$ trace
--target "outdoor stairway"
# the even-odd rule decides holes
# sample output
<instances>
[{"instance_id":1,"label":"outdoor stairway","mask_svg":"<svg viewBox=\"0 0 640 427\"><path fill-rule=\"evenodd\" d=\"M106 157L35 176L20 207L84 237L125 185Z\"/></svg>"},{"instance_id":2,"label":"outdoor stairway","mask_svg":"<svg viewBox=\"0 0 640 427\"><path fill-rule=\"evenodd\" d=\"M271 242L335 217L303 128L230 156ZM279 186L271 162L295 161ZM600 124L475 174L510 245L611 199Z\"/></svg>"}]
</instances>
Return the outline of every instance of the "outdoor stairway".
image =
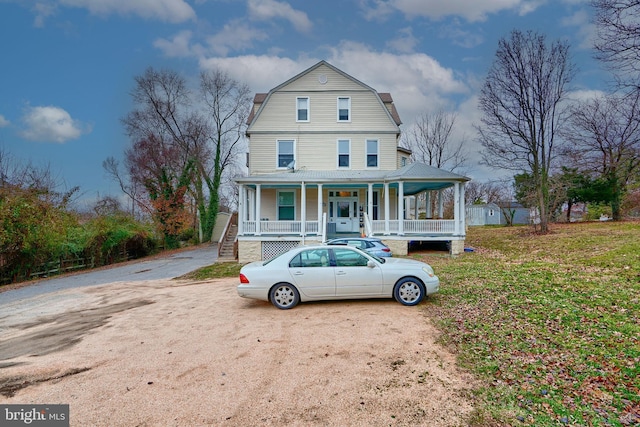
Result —
<instances>
[{"instance_id":1,"label":"outdoor stairway","mask_svg":"<svg viewBox=\"0 0 640 427\"><path fill-rule=\"evenodd\" d=\"M234 244L237 234L237 225L230 225L229 230L222 244L218 258L218 260L222 260L229 261L235 260L234 253Z\"/></svg>"}]
</instances>

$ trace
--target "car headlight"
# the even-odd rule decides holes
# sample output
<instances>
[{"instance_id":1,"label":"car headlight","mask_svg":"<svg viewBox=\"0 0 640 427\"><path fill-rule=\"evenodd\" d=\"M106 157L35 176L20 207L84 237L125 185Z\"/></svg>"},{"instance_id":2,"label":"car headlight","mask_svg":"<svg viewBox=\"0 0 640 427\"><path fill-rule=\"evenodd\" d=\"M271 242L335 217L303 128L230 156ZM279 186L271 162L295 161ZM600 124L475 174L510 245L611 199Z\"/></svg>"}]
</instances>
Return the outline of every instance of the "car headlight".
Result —
<instances>
[{"instance_id":1,"label":"car headlight","mask_svg":"<svg viewBox=\"0 0 640 427\"><path fill-rule=\"evenodd\" d=\"M428 266L422 267L422 270L426 273L431 277L433 277L435 275L434 271L432 267L427 265Z\"/></svg>"}]
</instances>

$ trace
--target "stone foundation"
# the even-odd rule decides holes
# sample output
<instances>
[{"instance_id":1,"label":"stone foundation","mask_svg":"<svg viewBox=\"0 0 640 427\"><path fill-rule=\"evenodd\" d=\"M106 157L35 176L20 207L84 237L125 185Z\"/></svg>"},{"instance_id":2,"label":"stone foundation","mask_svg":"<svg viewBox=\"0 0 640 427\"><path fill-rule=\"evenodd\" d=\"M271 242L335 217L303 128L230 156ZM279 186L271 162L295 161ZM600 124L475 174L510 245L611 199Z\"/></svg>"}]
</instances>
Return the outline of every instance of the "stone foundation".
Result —
<instances>
[{"instance_id":1,"label":"stone foundation","mask_svg":"<svg viewBox=\"0 0 640 427\"><path fill-rule=\"evenodd\" d=\"M393 256L408 256L408 241L404 240L383 240L381 241L391 249Z\"/></svg>"},{"instance_id":2,"label":"stone foundation","mask_svg":"<svg viewBox=\"0 0 640 427\"><path fill-rule=\"evenodd\" d=\"M238 264L245 264L253 261L257 261L262 259L261 241L256 241L238 240Z\"/></svg>"},{"instance_id":3,"label":"stone foundation","mask_svg":"<svg viewBox=\"0 0 640 427\"><path fill-rule=\"evenodd\" d=\"M451 246L450 253L452 256L459 255L463 253L464 253L465 241L463 240L455 240L450 242Z\"/></svg>"}]
</instances>

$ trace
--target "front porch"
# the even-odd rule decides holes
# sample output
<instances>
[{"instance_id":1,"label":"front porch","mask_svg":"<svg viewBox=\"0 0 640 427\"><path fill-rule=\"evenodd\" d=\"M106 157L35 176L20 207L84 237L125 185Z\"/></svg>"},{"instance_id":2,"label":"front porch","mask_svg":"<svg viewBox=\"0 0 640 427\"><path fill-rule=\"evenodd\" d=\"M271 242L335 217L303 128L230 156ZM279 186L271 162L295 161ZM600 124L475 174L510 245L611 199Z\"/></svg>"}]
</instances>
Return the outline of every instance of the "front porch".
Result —
<instances>
[{"instance_id":1,"label":"front porch","mask_svg":"<svg viewBox=\"0 0 640 427\"><path fill-rule=\"evenodd\" d=\"M324 214L324 219L319 222L314 220L310 221L260 221L250 220L242 221L242 236L295 236L311 238L317 236L322 242L337 237L354 236L380 237L387 236L425 237L418 240L434 240L431 238L452 237L456 236L456 221L443 219L431 220L369 220L368 215L363 216L363 232L344 232L330 231Z\"/></svg>"},{"instance_id":2,"label":"front porch","mask_svg":"<svg viewBox=\"0 0 640 427\"><path fill-rule=\"evenodd\" d=\"M299 171L277 174L238 178L239 191L238 248L240 262L269 258L300 244L320 243L339 236L354 235L380 238L399 255L406 255L409 241L436 241L449 242L453 256L463 252L465 235L464 198L464 184L467 178L421 164L414 163L396 171L371 171L319 172ZM444 218L443 191L453 188L453 218Z\"/></svg>"}]
</instances>

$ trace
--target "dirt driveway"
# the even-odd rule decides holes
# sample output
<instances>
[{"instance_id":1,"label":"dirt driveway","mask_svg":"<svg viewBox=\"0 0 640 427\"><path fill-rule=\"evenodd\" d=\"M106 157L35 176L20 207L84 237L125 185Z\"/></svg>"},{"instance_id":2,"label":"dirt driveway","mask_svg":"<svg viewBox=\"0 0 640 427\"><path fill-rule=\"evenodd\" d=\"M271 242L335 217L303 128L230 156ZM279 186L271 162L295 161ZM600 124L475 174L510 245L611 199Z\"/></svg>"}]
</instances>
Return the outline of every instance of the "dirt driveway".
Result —
<instances>
[{"instance_id":1,"label":"dirt driveway","mask_svg":"<svg viewBox=\"0 0 640 427\"><path fill-rule=\"evenodd\" d=\"M434 342L438 333L418 307L405 307L391 300L304 303L289 311L279 310L267 303L238 298L235 278L194 283L171 281L125 282L54 293L32 302L29 310L0 312L0 403L41 404L69 403L71 426L246 426L264 425L373 426L406 425L463 426L473 410L470 394L472 378L456 368L454 357Z\"/></svg>"}]
</instances>

